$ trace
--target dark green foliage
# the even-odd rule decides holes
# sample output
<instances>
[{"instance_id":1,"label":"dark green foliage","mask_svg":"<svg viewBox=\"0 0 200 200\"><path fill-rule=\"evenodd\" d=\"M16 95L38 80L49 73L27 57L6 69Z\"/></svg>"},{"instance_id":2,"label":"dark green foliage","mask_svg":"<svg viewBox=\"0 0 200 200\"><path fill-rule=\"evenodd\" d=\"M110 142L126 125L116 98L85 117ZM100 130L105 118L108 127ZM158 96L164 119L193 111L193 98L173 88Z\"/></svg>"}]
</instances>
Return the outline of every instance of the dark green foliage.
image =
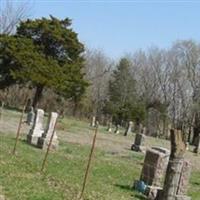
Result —
<instances>
[{"instance_id":1,"label":"dark green foliage","mask_svg":"<svg viewBox=\"0 0 200 200\"><path fill-rule=\"evenodd\" d=\"M74 97L79 100L85 90L87 83L84 79L84 75L82 72L83 64L84 60L82 56L84 49L83 45L78 41L77 34L70 28L71 22L68 18L63 20L59 20L51 16L50 20L45 18L33 20L29 20L20 23L15 36L10 36L0 35L0 54L1 58L0 69L0 74L1 88L7 87L17 82L29 82L37 88L35 98L35 104L40 99L44 87L48 87L53 89L60 94L67 98Z\"/></svg>"},{"instance_id":2,"label":"dark green foliage","mask_svg":"<svg viewBox=\"0 0 200 200\"><path fill-rule=\"evenodd\" d=\"M121 123L123 119L123 121L132 120L138 118L143 118L144 114L144 108L143 104L139 102L137 97L136 94L136 82L134 78L133 73L131 70L131 65L130 61L126 58L122 58L116 68L113 72L112 78L109 84L109 100L106 105L105 110L107 112L113 115L115 123Z\"/></svg>"}]
</instances>

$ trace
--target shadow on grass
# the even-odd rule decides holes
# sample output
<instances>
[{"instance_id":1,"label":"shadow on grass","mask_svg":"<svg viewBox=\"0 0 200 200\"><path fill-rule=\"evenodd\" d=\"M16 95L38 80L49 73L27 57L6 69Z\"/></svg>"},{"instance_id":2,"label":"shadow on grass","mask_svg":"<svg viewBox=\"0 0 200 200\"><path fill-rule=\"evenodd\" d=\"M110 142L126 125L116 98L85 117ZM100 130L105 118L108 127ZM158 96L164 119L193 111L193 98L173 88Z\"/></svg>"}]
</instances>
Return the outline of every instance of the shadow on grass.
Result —
<instances>
[{"instance_id":1,"label":"shadow on grass","mask_svg":"<svg viewBox=\"0 0 200 200\"><path fill-rule=\"evenodd\" d=\"M132 187L129 186L131 185L126 185L116 184L113 186L119 187L121 189L128 191L133 191Z\"/></svg>"},{"instance_id":2,"label":"shadow on grass","mask_svg":"<svg viewBox=\"0 0 200 200\"><path fill-rule=\"evenodd\" d=\"M132 196L135 197L141 200L146 200L148 199L144 196L140 194L136 194Z\"/></svg>"},{"instance_id":3,"label":"shadow on grass","mask_svg":"<svg viewBox=\"0 0 200 200\"><path fill-rule=\"evenodd\" d=\"M126 191L133 192L134 191L132 187L129 186L131 185L126 185L117 184L113 185L121 189ZM141 200L146 200L146 197L144 195L137 193L139 194L134 194L130 196L135 197Z\"/></svg>"},{"instance_id":4,"label":"shadow on grass","mask_svg":"<svg viewBox=\"0 0 200 200\"><path fill-rule=\"evenodd\" d=\"M200 182L192 182L193 186L194 185L200 186Z\"/></svg>"}]
</instances>

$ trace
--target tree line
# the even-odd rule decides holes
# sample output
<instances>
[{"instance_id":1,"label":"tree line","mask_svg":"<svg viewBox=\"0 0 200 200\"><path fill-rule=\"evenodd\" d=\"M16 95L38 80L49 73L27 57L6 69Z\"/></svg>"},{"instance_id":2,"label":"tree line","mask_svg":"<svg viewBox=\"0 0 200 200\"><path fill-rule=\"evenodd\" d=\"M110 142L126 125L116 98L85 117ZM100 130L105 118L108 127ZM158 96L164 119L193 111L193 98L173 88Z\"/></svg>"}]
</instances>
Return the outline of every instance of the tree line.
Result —
<instances>
[{"instance_id":1,"label":"tree line","mask_svg":"<svg viewBox=\"0 0 200 200\"><path fill-rule=\"evenodd\" d=\"M71 28L71 20L68 18L61 20L51 15L49 18L33 19L27 19L13 24L14 32L10 28L1 27L0 42L0 93L1 101L5 102L7 106L12 106L19 107L27 95L31 98L33 107L42 107L46 110L58 109L63 115L65 113L79 117L88 118L95 115L101 123L105 123L109 121L124 126L130 121L138 121L147 127L147 134L162 137L167 137L167 131L170 126L182 129L188 140L194 143L200 131L200 114L199 110L200 104L200 45L197 41L189 40L177 41L171 45L169 49L161 49L157 47L152 47L145 51L141 50L125 55L120 60L114 60L108 57L102 50L96 49L88 49L78 40L78 34Z\"/></svg>"}]
</instances>

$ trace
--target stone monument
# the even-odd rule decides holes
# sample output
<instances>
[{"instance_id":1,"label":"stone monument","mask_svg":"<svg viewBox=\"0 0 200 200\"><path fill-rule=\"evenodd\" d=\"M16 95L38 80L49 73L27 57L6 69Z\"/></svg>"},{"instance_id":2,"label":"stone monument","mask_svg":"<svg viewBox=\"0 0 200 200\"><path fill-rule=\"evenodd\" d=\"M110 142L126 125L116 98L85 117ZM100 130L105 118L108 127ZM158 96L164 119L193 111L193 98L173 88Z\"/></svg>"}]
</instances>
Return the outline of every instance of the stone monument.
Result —
<instances>
[{"instance_id":1,"label":"stone monument","mask_svg":"<svg viewBox=\"0 0 200 200\"><path fill-rule=\"evenodd\" d=\"M59 115L55 112L51 112L51 113L48 120L47 127L45 131L42 135L38 140L38 144L37 145L38 147L43 149L47 148L50 141L51 135L52 137L52 135L54 131L54 135L53 138L51 146L53 148L57 148L58 146L58 141L57 136L55 131L55 127L58 116Z\"/></svg>"},{"instance_id":2,"label":"stone monument","mask_svg":"<svg viewBox=\"0 0 200 200\"><path fill-rule=\"evenodd\" d=\"M33 125L35 117L35 113L33 107L31 107L29 112L27 114L27 118L26 123L29 125Z\"/></svg>"},{"instance_id":3,"label":"stone monument","mask_svg":"<svg viewBox=\"0 0 200 200\"><path fill-rule=\"evenodd\" d=\"M124 136L126 136L130 133L131 133L133 125L133 122L131 121L129 121L128 125L125 131Z\"/></svg>"},{"instance_id":4,"label":"stone monument","mask_svg":"<svg viewBox=\"0 0 200 200\"><path fill-rule=\"evenodd\" d=\"M42 109L37 109L36 114L33 125L27 136L27 141L28 143L33 145L37 145L39 137L41 137L44 132L43 128L43 124L44 112Z\"/></svg>"},{"instance_id":5,"label":"stone monument","mask_svg":"<svg viewBox=\"0 0 200 200\"><path fill-rule=\"evenodd\" d=\"M144 147L145 135L142 133L136 133L134 143L131 147L131 150L143 152L145 152L145 145Z\"/></svg>"},{"instance_id":6,"label":"stone monument","mask_svg":"<svg viewBox=\"0 0 200 200\"><path fill-rule=\"evenodd\" d=\"M167 167L169 161L170 151L167 149L160 147L152 147L152 148L147 150L146 153L142 171L141 175L140 180L144 181L144 183L148 185L153 186L161 187L164 180L165 175Z\"/></svg>"}]
</instances>

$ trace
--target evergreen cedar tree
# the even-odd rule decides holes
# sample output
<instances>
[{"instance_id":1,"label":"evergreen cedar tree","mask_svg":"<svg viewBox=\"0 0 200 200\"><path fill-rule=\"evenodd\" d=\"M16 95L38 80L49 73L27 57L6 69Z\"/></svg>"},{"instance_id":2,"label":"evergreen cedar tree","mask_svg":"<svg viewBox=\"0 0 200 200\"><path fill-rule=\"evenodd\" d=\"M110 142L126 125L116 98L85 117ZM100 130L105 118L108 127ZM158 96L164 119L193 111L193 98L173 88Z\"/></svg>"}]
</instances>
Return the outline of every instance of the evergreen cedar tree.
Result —
<instances>
[{"instance_id":1,"label":"evergreen cedar tree","mask_svg":"<svg viewBox=\"0 0 200 200\"><path fill-rule=\"evenodd\" d=\"M113 116L113 120L117 124L121 124L123 120L124 121L133 120L137 118L143 119L145 110L144 106L141 100L137 98L136 91L136 82L131 71L131 65L130 61L126 58L122 58L114 71L113 71L111 79L109 83L109 99L106 103L105 110L105 112L110 114Z\"/></svg>"},{"instance_id":2,"label":"evergreen cedar tree","mask_svg":"<svg viewBox=\"0 0 200 200\"><path fill-rule=\"evenodd\" d=\"M45 18L21 22L17 28L16 34L11 36L7 35L0 35L0 88L3 89L17 83L28 83L36 88L36 92L33 101L33 106L35 107L40 99L44 88L46 87L54 89L58 93L66 98L72 98L76 101L79 101L88 84L84 79L84 75L82 71L84 64L84 60L83 56L84 48L83 44L79 42L77 35L71 28L71 20L67 18L63 20L60 20L52 16L49 18Z\"/></svg>"}]
</instances>

